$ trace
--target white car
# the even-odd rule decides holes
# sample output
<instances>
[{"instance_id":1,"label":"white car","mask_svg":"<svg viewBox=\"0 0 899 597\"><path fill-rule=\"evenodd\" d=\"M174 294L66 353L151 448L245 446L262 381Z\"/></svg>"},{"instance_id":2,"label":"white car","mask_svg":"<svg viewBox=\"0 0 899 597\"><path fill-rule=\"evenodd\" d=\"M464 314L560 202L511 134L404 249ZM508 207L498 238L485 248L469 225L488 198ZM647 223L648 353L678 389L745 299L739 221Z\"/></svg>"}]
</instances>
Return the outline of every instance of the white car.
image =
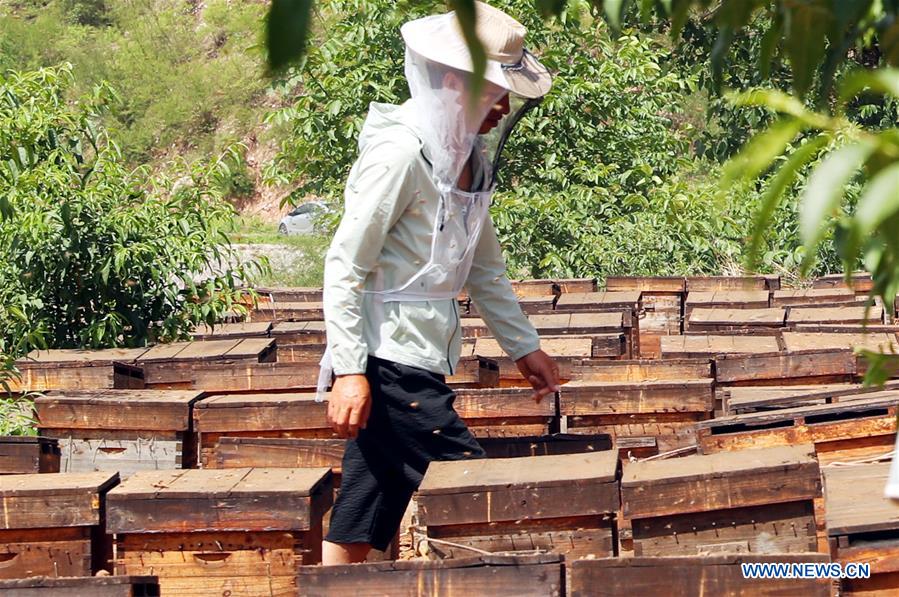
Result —
<instances>
[{"instance_id":1,"label":"white car","mask_svg":"<svg viewBox=\"0 0 899 597\"><path fill-rule=\"evenodd\" d=\"M315 230L315 221L323 214L329 210L324 203L316 201L311 201L296 207L279 222L278 232L287 235L295 235L312 234Z\"/></svg>"}]
</instances>

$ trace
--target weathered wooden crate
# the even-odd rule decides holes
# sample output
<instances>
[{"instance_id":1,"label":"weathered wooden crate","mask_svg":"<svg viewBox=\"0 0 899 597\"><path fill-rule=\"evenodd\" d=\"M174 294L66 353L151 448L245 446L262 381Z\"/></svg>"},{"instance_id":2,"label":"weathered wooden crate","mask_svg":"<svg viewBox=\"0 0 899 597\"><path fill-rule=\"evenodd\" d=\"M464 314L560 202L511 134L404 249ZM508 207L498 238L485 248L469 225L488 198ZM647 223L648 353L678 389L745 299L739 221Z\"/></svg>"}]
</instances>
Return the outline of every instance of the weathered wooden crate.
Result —
<instances>
[{"instance_id":1,"label":"weathered wooden crate","mask_svg":"<svg viewBox=\"0 0 899 597\"><path fill-rule=\"evenodd\" d=\"M588 293L597 291L597 282L596 278L570 278L568 279L558 279L554 281L561 294L574 293Z\"/></svg>"},{"instance_id":2,"label":"weathered wooden crate","mask_svg":"<svg viewBox=\"0 0 899 597\"><path fill-rule=\"evenodd\" d=\"M456 398L454 405L456 411L476 437L497 437L542 436L558 430L558 414L554 395L545 396L539 403L534 401L532 388L460 388L455 390Z\"/></svg>"},{"instance_id":3,"label":"weathered wooden crate","mask_svg":"<svg viewBox=\"0 0 899 597\"><path fill-rule=\"evenodd\" d=\"M557 294L549 294L548 295L528 296L522 296L518 298L518 303L522 311L526 314L541 314L553 312ZM476 301L470 301L467 306L467 314L474 317L480 317Z\"/></svg>"},{"instance_id":4,"label":"weathered wooden crate","mask_svg":"<svg viewBox=\"0 0 899 597\"><path fill-rule=\"evenodd\" d=\"M877 352L889 353L895 351L899 352L899 345L895 332L881 332L873 330L866 332L849 328L846 332L826 331L806 331L806 329L798 330L793 332L785 331L782 337L785 350L789 352L795 352L816 349L844 350L865 349Z\"/></svg>"},{"instance_id":5,"label":"weathered wooden crate","mask_svg":"<svg viewBox=\"0 0 899 597\"><path fill-rule=\"evenodd\" d=\"M769 307L769 294L767 290L719 290L703 291L691 290L688 282L687 293L684 305L684 316L688 319L693 308L711 308L748 309L763 309Z\"/></svg>"},{"instance_id":6,"label":"weathered wooden crate","mask_svg":"<svg viewBox=\"0 0 899 597\"><path fill-rule=\"evenodd\" d=\"M258 304L251 312L250 317L251 321L272 321L276 322L287 321L324 321L324 310L322 302L300 301L296 302L290 301L272 301Z\"/></svg>"},{"instance_id":7,"label":"weathered wooden crate","mask_svg":"<svg viewBox=\"0 0 899 597\"><path fill-rule=\"evenodd\" d=\"M629 527L635 556L693 555L713 553L787 553L817 551L818 543L814 501L822 497L819 467L811 444L706 455L695 455L676 459L625 463L621 482L622 512L625 527ZM627 534L622 530L622 542L626 544Z\"/></svg>"},{"instance_id":8,"label":"weathered wooden crate","mask_svg":"<svg viewBox=\"0 0 899 597\"><path fill-rule=\"evenodd\" d=\"M612 439L606 434L580 434L554 433L549 435L537 436L507 437L479 437L477 441L485 451L488 458L515 458L537 456L587 453L612 450Z\"/></svg>"},{"instance_id":9,"label":"weathered wooden crate","mask_svg":"<svg viewBox=\"0 0 899 597\"><path fill-rule=\"evenodd\" d=\"M135 366L135 360L147 351L146 347L134 349L103 349L99 350L59 349L30 352L27 356L17 360L15 364L21 374L21 379L7 380L11 391L44 391L60 389L89 389L140 388L144 387L144 377L141 368Z\"/></svg>"},{"instance_id":10,"label":"weathered wooden crate","mask_svg":"<svg viewBox=\"0 0 899 597\"><path fill-rule=\"evenodd\" d=\"M847 288L858 294L868 294L873 288L873 280L870 273L866 272L853 272L850 276L850 283L847 284L845 274L831 274L820 277L813 281L812 287L817 289L826 288Z\"/></svg>"},{"instance_id":11,"label":"weathered wooden crate","mask_svg":"<svg viewBox=\"0 0 899 597\"><path fill-rule=\"evenodd\" d=\"M739 330L750 330L755 333L767 330L772 331L780 330L785 324L786 313L784 308L777 307L773 308L751 309L711 308L693 308L686 322L686 331L724 332Z\"/></svg>"},{"instance_id":12,"label":"weathered wooden crate","mask_svg":"<svg viewBox=\"0 0 899 597\"><path fill-rule=\"evenodd\" d=\"M319 303L323 302L323 289L319 287L258 287L256 290L260 298L260 302L293 302L291 303L304 302Z\"/></svg>"},{"instance_id":13,"label":"weathered wooden crate","mask_svg":"<svg viewBox=\"0 0 899 597\"><path fill-rule=\"evenodd\" d=\"M137 358L135 362L143 370L146 387L154 389L191 389L195 377L205 369L215 370L215 366L222 363L247 364L275 361L277 355L273 338L236 338L231 339L183 342L155 345Z\"/></svg>"},{"instance_id":14,"label":"weathered wooden crate","mask_svg":"<svg viewBox=\"0 0 899 597\"><path fill-rule=\"evenodd\" d=\"M215 363L210 363L192 372L190 387L207 392L225 392L279 390L293 390L310 389L316 387L319 374L319 362L266 362L224 361Z\"/></svg>"},{"instance_id":15,"label":"weathered wooden crate","mask_svg":"<svg viewBox=\"0 0 899 597\"><path fill-rule=\"evenodd\" d=\"M695 445L695 424L712 416L714 408L714 382L711 376L711 366L709 360L641 360L643 361L583 362L573 371L574 380L563 385L560 394L560 413L565 423L565 430L570 433L608 433L622 456L647 456Z\"/></svg>"},{"instance_id":16,"label":"weathered wooden crate","mask_svg":"<svg viewBox=\"0 0 899 597\"><path fill-rule=\"evenodd\" d=\"M856 294L847 288L834 287L836 288L820 288L786 289L774 291L771 296L771 306L783 307L788 306L832 306L843 303L853 303L857 301Z\"/></svg>"},{"instance_id":17,"label":"weathered wooden crate","mask_svg":"<svg viewBox=\"0 0 899 597\"><path fill-rule=\"evenodd\" d=\"M469 460L431 463L417 494L418 520L424 535L417 538L417 550L436 558L450 558L469 555L470 551L450 544L467 546L492 552L543 549L575 558L593 555L598 557L617 555L617 547L615 514L619 508L618 479L620 469L616 450L586 454Z\"/></svg>"},{"instance_id":18,"label":"weathered wooden crate","mask_svg":"<svg viewBox=\"0 0 899 597\"><path fill-rule=\"evenodd\" d=\"M619 292L601 291L602 292L562 293L554 305L557 312L570 313L599 313L604 312L621 313L623 317L623 326L629 331L630 355L639 354L640 305L641 291L623 291ZM573 317L571 321L571 327L578 327L577 319Z\"/></svg>"},{"instance_id":19,"label":"weathered wooden crate","mask_svg":"<svg viewBox=\"0 0 899 597\"><path fill-rule=\"evenodd\" d=\"M57 577L37 576L29 578L16 580L0 580L0 594L4 597L160 597L160 591L157 576L118 576L76 577Z\"/></svg>"},{"instance_id":20,"label":"weathered wooden crate","mask_svg":"<svg viewBox=\"0 0 899 597\"><path fill-rule=\"evenodd\" d=\"M897 407L899 403L899 393L894 390L885 397L863 397L838 403L780 409L766 412L732 415L698 423L697 428L700 449L704 453L741 450L754 447L793 445L797 443L814 443L821 464L883 454L889 451L895 440Z\"/></svg>"},{"instance_id":21,"label":"weathered wooden crate","mask_svg":"<svg viewBox=\"0 0 899 597\"><path fill-rule=\"evenodd\" d=\"M724 406L724 414L730 415L801 406L809 406L817 404L828 404L861 398L880 397L883 392L899 389L899 382L890 381L881 387L876 386L864 387L861 383L773 386L725 387L719 392Z\"/></svg>"},{"instance_id":22,"label":"weathered wooden crate","mask_svg":"<svg viewBox=\"0 0 899 597\"><path fill-rule=\"evenodd\" d=\"M641 292L639 307L639 353L641 357L657 358L660 354L660 341L663 336L682 334L683 328L683 306L686 289L685 279L681 277L611 277L606 279L606 288L610 291L637 291Z\"/></svg>"},{"instance_id":23,"label":"weathered wooden crate","mask_svg":"<svg viewBox=\"0 0 899 597\"><path fill-rule=\"evenodd\" d=\"M193 426L198 436L200 464L205 468L215 464L214 454L218 440L224 436L244 438L258 437L279 438L332 439L336 437L327 420L327 401L317 403L314 393L268 393L264 394L242 394L212 395L197 402L193 410Z\"/></svg>"},{"instance_id":24,"label":"weathered wooden crate","mask_svg":"<svg viewBox=\"0 0 899 597\"><path fill-rule=\"evenodd\" d=\"M816 349L812 350L789 351L752 354L720 354L715 357L716 380L719 384L740 385L780 385L826 383L838 383L854 381L858 373L857 358L851 350Z\"/></svg>"},{"instance_id":25,"label":"weathered wooden crate","mask_svg":"<svg viewBox=\"0 0 899 597\"><path fill-rule=\"evenodd\" d=\"M315 468L324 467L331 468L334 473L335 486L339 485L343 454L346 440L338 439L281 437L246 437L220 436L212 448L205 464L207 468L281 467L286 468Z\"/></svg>"},{"instance_id":26,"label":"weathered wooden crate","mask_svg":"<svg viewBox=\"0 0 899 597\"><path fill-rule=\"evenodd\" d=\"M139 575L152 573L158 577L162 594L185 596L219 596L298 595L295 574L297 565L319 563L321 558L322 518L333 502L332 476L329 469L254 468L242 469L144 472L133 476L108 495L108 532L115 535L116 547L115 574Z\"/></svg>"},{"instance_id":27,"label":"weathered wooden crate","mask_svg":"<svg viewBox=\"0 0 899 597\"><path fill-rule=\"evenodd\" d=\"M330 597L340 595L389 595L393 597L467 597L475 595L490 595L496 597L559 597L564 594L565 583L563 566L558 556L550 554L536 555L487 555L439 561L423 561L419 560L333 566L304 566L299 568L297 584L302 595L310 597Z\"/></svg>"},{"instance_id":28,"label":"weathered wooden crate","mask_svg":"<svg viewBox=\"0 0 899 597\"><path fill-rule=\"evenodd\" d=\"M831 551L834 560L844 565L851 563L866 563L871 565L871 577L867 579L843 579L842 584L842 595L890 596L899 594L899 503L883 496L884 490L889 475L890 463L878 463L841 467L824 468L825 508Z\"/></svg>"},{"instance_id":29,"label":"weathered wooden crate","mask_svg":"<svg viewBox=\"0 0 899 597\"><path fill-rule=\"evenodd\" d=\"M561 291L557 283L553 280L541 279L533 279L529 280L511 281L512 288L516 295L520 298L532 296L557 296Z\"/></svg>"},{"instance_id":30,"label":"weathered wooden crate","mask_svg":"<svg viewBox=\"0 0 899 597\"><path fill-rule=\"evenodd\" d=\"M196 341L209 340L262 337L268 337L273 323L266 321L248 322L222 323L213 326L209 326L205 324L199 326L191 333L191 337Z\"/></svg>"},{"instance_id":31,"label":"weathered wooden crate","mask_svg":"<svg viewBox=\"0 0 899 597\"><path fill-rule=\"evenodd\" d=\"M203 394L190 390L69 390L49 393L34 399L40 433L58 440L61 453L60 465L62 472L119 471L123 478L141 470L191 468L195 466L197 443L191 420L191 408Z\"/></svg>"},{"instance_id":32,"label":"weathered wooden crate","mask_svg":"<svg viewBox=\"0 0 899 597\"><path fill-rule=\"evenodd\" d=\"M685 279L687 292L712 292L723 291L732 292L765 291L769 290L770 282L770 278L766 276L761 275L757 276L692 276Z\"/></svg>"},{"instance_id":33,"label":"weathered wooden crate","mask_svg":"<svg viewBox=\"0 0 899 597\"><path fill-rule=\"evenodd\" d=\"M600 593L604 597L652 597L660 595L697 596L701 595L737 597L782 597L796 595L807 597L829 597L831 593L831 582L829 578L809 579L788 578L784 579L745 578L741 567L742 563L827 564L831 559L824 553L799 553L794 554L736 555L716 555L660 557L610 558L576 561L567 564L569 587L567 597L591 597Z\"/></svg>"},{"instance_id":34,"label":"weathered wooden crate","mask_svg":"<svg viewBox=\"0 0 899 597\"><path fill-rule=\"evenodd\" d=\"M541 348L551 356L559 367L561 378L568 378L570 368L573 363L585 358L591 358L593 351L593 340L589 337L575 337L566 338L546 339L541 340ZM473 349L478 357L487 358L495 362L498 367L499 379L499 386L529 387L528 383L521 374L514 361L509 358L495 339L491 338L478 338L475 343Z\"/></svg>"},{"instance_id":35,"label":"weathered wooden crate","mask_svg":"<svg viewBox=\"0 0 899 597\"><path fill-rule=\"evenodd\" d=\"M496 387L500 385L500 364L495 359L480 355L474 354L474 345L471 345L472 354L462 354L462 355L455 369L451 375L446 376L446 384L453 388L483 388Z\"/></svg>"},{"instance_id":36,"label":"weathered wooden crate","mask_svg":"<svg viewBox=\"0 0 899 597\"><path fill-rule=\"evenodd\" d=\"M58 473L60 469L60 451L58 442L55 438L26 436L0 436L0 475L15 474L46 473Z\"/></svg>"},{"instance_id":37,"label":"weathered wooden crate","mask_svg":"<svg viewBox=\"0 0 899 597\"><path fill-rule=\"evenodd\" d=\"M808 324L883 324L884 309L879 306L867 307L863 305L853 306L825 307L792 307L788 308L787 325Z\"/></svg>"},{"instance_id":38,"label":"weathered wooden crate","mask_svg":"<svg viewBox=\"0 0 899 597\"><path fill-rule=\"evenodd\" d=\"M0 476L0 499L3 505L3 516L0 520L0 580L35 576L90 576L107 567L112 554L111 545L105 535L105 515L107 491L120 481L117 473L80 473L31 474Z\"/></svg>"},{"instance_id":39,"label":"weathered wooden crate","mask_svg":"<svg viewBox=\"0 0 899 597\"><path fill-rule=\"evenodd\" d=\"M661 338L661 355L663 359L702 358L708 359L723 355L738 355L776 352L781 348L776 336L736 335L698 334L696 335L670 336Z\"/></svg>"},{"instance_id":40,"label":"weathered wooden crate","mask_svg":"<svg viewBox=\"0 0 899 597\"><path fill-rule=\"evenodd\" d=\"M326 348L326 336L325 323L321 321L308 321L298 322L288 321L278 323L273 326L269 335L276 340L278 362L311 362L318 363Z\"/></svg>"}]
</instances>

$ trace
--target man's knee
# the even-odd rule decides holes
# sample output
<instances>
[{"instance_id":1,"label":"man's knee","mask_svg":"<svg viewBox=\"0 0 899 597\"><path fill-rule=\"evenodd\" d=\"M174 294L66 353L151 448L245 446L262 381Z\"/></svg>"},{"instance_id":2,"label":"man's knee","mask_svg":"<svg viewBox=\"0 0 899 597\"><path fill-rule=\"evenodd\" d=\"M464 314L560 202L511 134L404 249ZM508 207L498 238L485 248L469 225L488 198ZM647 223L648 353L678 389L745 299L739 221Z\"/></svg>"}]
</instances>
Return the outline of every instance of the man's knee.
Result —
<instances>
[{"instance_id":1,"label":"man's knee","mask_svg":"<svg viewBox=\"0 0 899 597\"><path fill-rule=\"evenodd\" d=\"M364 562L372 546L365 543L334 543L327 541L323 541L322 548L322 560L323 565L335 565Z\"/></svg>"}]
</instances>

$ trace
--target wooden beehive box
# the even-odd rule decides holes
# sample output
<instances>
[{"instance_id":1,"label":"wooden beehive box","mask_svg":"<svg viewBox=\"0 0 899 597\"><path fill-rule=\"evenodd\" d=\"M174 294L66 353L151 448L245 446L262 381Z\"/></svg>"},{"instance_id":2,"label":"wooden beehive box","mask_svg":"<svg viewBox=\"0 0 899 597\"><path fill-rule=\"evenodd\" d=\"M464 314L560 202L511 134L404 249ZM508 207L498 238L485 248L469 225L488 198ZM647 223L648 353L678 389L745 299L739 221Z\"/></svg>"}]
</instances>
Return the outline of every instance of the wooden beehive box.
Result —
<instances>
[{"instance_id":1,"label":"wooden beehive box","mask_svg":"<svg viewBox=\"0 0 899 597\"><path fill-rule=\"evenodd\" d=\"M108 532L114 534L116 543L115 574L140 575L152 573L158 577L162 595L297 595L295 568L301 564L313 564L321 562L322 518L333 502L332 476L329 469L252 468L240 469L143 472L135 475L108 494Z\"/></svg>"},{"instance_id":2,"label":"wooden beehive box","mask_svg":"<svg viewBox=\"0 0 899 597\"><path fill-rule=\"evenodd\" d=\"M867 324L883 324L884 307L876 306L867 307L863 305L853 306L825 307L790 307L787 316L787 325L808 324L852 324L856 325Z\"/></svg>"},{"instance_id":3,"label":"wooden beehive box","mask_svg":"<svg viewBox=\"0 0 899 597\"><path fill-rule=\"evenodd\" d=\"M811 350L788 351L750 354L720 354L715 357L716 380L719 384L738 385L770 385L840 383L854 381L858 371L856 356L849 350L815 349Z\"/></svg>"},{"instance_id":4,"label":"wooden beehive box","mask_svg":"<svg viewBox=\"0 0 899 597\"><path fill-rule=\"evenodd\" d=\"M533 314L552 313L553 311L557 296L554 294L531 296L522 296L518 297L518 303L523 313L528 314ZM471 316L479 316L479 312L476 301L472 300L467 306L467 314Z\"/></svg>"},{"instance_id":5,"label":"wooden beehive box","mask_svg":"<svg viewBox=\"0 0 899 597\"><path fill-rule=\"evenodd\" d=\"M832 306L844 303L855 303L857 299L855 293L847 288L838 288L783 289L773 292L771 298L771 305L780 307L791 306Z\"/></svg>"},{"instance_id":6,"label":"wooden beehive box","mask_svg":"<svg viewBox=\"0 0 899 597\"><path fill-rule=\"evenodd\" d=\"M476 437L544 436L558 429L558 416L554 394L545 397L538 403L534 401L532 388L462 388L455 390L456 396L454 407L456 411Z\"/></svg>"},{"instance_id":7,"label":"wooden beehive box","mask_svg":"<svg viewBox=\"0 0 899 597\"><path fill-rule=\"evenodd\" d=\"M833 404L823 404L728 416L697 423L697 434L701 451L705 453L740 450L753 447L792 445L798 443L813 443L822 463L881 455L889 451L895 440L897 407L899 403L899 391L893 390L874 397L863 396Z\"/></svg>"},{"instance_id":8,"label":"wooden beehive box","mask_svg":"<svg viewBox=\"0 0 899 597\"><path fill-rule=\"evenodd\" d=\"M330 597L342 595L389 595L393 597L418 597L431 596L452 597L470 597L476 595L490 595L494 597L558 597L564 594L565 578L563 567L559 557L551 554L537 555L487 555L439 561L423 561L419 560L331 566L305 566L298 568L298 584L304 597Z\"/></svg>"},{"instance_id":9,"label":"wooden beehive box","mask_svg":"<svg viewBox=\"0 0 899 597\"><path fill-rule=\"evenodd\" d=\"M34 400L41 434L58 439L61 452L60 468L64 472L119 471L123 478L140 470L191 468L196 465L197 442L191 421L191 408L203 394L192 390L69 390L49 393Z\"/></svg>"},{"instance_id":10,"label":"wooden beehive box","mask_svg":"<svg viewBox=\"0 0 899 597\"><path fill-rule=\"evenodd\" d=\"M591 358L593 351L593 338L572 336L573 337L541 339L541 349L553 358L554 362L559 366L560 376L564 379L570 376L569 372L572 364L582 359ZM474 351L477 356L494 360L498 366L499 380L499 385L506 387L531 387L521 374L516 365L504 352L498 342L492 338L478 338L474 345Z\"/></svg>"},{"instance_id":11,"label":"wooden beehive box","mask_svg":"<svg viewBox=\"0 0 899 597\"><path fill-rule=\"evenodd\" d=\"M723 388L721 394L724 405L724 414L730 415L765 411L777 408L786 408L800 406L809 406L817 404L828 404L865 397L877 397L884 391L899 389L897 382L889 382L883 387L866 387L858 383L780 386L740 386Z\"/></svg>"},{"instance_id":12,"label":"wooden beehive box","mask_svg":"<svg viewBox=\"0 0 899 597\"><path fill-rule=\"evenodd\" d=\"M571 278L569 279L558 279L554 281L560 294L573 293L588 293L597 291L597 282L596 278Z\"/></svg>"},{"instance_id":13,"label":"wooden beehive box","mask_svg":"<svg viewBox=\"0 0 899 597\"><path fill-rule=\"evenodd\" d=\"M587 454L432 462L417 493L418 520L426 537L419 537L418 551L437 558L452 558L471 554L465 550L448 544L443 541L494 552L527 549L547 549L571 559L592 554L598 557L617 555L615 514L619 508L618 481L620 467L616 450Z\"/></svg>"},{"instance_id":14,"label":"wooden beehive box","mask_svg":"<svg viewBox=\"0 0 899 597\"><path fill-rule=\"evenodd\" d=\"M568 597L591 597L599 593L605 597L653 597L658 595L687 596L770 597L800 596L807 597L830 597L832 580L826 578L808 579L786 578L782 579L764 578L745 578L741 564L781 563L786 564L826 564L831 560L826 554L816 553L796 554L734 555L715 555L660 557L610 558L574 561L567 565L569 577Z\"/></svg>"},{"instance_id":15,"label":"wooden beehive box","mask_svg":"<svg viewBox=\"0 0 899 597\"><path fill-rule=\"evenodd\" d=\"M870 579L843 579L842 584L843 595L876 595L885 597L899 594L899 503L883 496L891 462L842 467L829 467L824 469L824 480L827 527L830 540L831 553L835 561L845 565L849 563L868 563L871 567Z\"/></svg>"},{"instance_id":16,"label":"wooden beehive box","mask_svg":"<svg viewBox=\"0 0 899 597\"><path fill-rule=\"evenodd\" d=\"M271 322L263 321L258 322L247 322L221 323L214 326L204 325L198 326L191 334L192 338L197 341L208 340L268 337L272 326Z\"/></svg>"},{"instance_id":17,"label":"wooden beehive box","mask_svg":"<svg viewBox=\"0 0 899 597\"><path fill-rule=\"evenodd\" d=\"M193 426L198 435L200 460L204 469L215 461L214 453L218 440L224 436L245 438L256 437L282 438L329 439L336 437L327 420L327 401L317 403L314 393L267 393L263 394L232 394L212 395L199 401L193 408Z\"/></svg>"},{"instance_id":18,"label":"wooden beehive box","mask_svg":"<svg viewBox=\"0 0 899 597\"><path fill-rule=\"evenodd\" d=\"M0 580L36 576L90 576L107 567L112 554L111 545L105 535L106 492L120 481L117 472L83 473L32 474L0 476L0 495L4 514L0 524Z\"/></svg>"},{"instance_id":19,"label":"wooden beehive box","mask_svg":"<svg viewBox=\"0 0 899 597\"><path fill-rule=\"evenodd\" d=\"M683 327L683 306L686 289L686 280L681 277L611 277L606 279L606 289L610 291L637 291L641 292L639 307L639 354L643 357L655 358L660 356L660 339L664 336L681 334Z\"/></svg>"},{"instance_id":20,"label":"wooden beehive box","mask_svg":"<svg viewBox=\"0 0 899 597\"><path fill-rule=\"evenodd\" d=\"M260 287L255 289L260 297L260 302L304 302L319 303L323 302L323 289L319 287Z\"/></svg>"},{"instance_id":21,"label":"wooden beehive box","mask_svg":"<svg viewBox=\"0 0 899 597\"><path fill-rule=\"evenodd\" d=\"M4 597L160 597L160 592L157 577L152 576L49 577L38 576L19 580L0 580L0 594Z\"/></svg>"},{"instance_id":22,"label":"wooden beehive box","mask_svg":"<svg viewBox=\"0 0 899 597\"><path fill-rule=\"evenodd\" d=\"M817 289L846 288L851 290L857 294L864 295L868 294L873 288L873 280L871 274L867 272L853 272L849 277L851 282L847 283L845 274L831 274L820 277L813 281L812 287Z\"/></svg>"},{"instance_id":23,"label":"wooden beehive box","mask_svg":"<svg viewBox=\"0 0 899 597\"><path fill-rule=\"evenodd\" d=\"M336 439L279 437L256 437L222 436L216 442L205 462L204 467L217 469L228 468L276 467L291 468L332 468L335 486L339 485L342 461L346 439Z\"/></svg>"},{"instance_id":24,"label":"wooden beehive box","mask_svg":"<svg viewBox=\"0 0 899 597\"><path fill-rule=\"evenodd\" d=\"M250 316L252 321L271 321L275 322L290 321L324 321L324 313L323 302L301 301L276 301L260 303L252 311Z\"/></svg>"},{"instance_id":25,"label":"wooden beehive box","mask_svg":"<svg viewBox=\"0 0 899 597\"><path fill-rule=\"evenodd\" d=\"M21 380L14 379L8 381L11 391L44 391L60 389L89 389L140 388L144 387L144 379L142 369L134 364L136 359L147 351L146 347L133 349L105 349L99 350L59 349L30 352L27 356L17 360L16 365L21 374Z\"/></svg>"},{"instance_id":26,"label":"wooden beehive box","mask_svg":"<svg viewBox=\"0 0 899 597\"><path fill-rule=\"evenodd\" d=\"M715 308L693 308L686 323L686 330L692 332L700 331L705 332L726 332L738 330L746 330L755 333L778 332L785 324L786 309L779 308L745 309Z\"/></svg>"},{"instance_id":27,"label":"wooden beehive box","mask_svg":"<svg viewBox=\"0 0 899 597\"><path fill-rule=\"evenodd\" d=\"M696 276L686 277L685 281L687 292L715 292L719 291L734 292L767 291L771 285L769 277L760 275L758 276Z\"/></svg>"},{"instance_id":28,"label":"wooden beehive box","mask_svg":"<svg viewBox=\"0 0 899 597\"><path fill-rule=\"evenodd\" d=\"M485 451L488 458L515 458L537 456L587 453L612 450L612 442L610 436L606 434L582 434L554 433L549 435L513 437L479 437L477 441Z\"/></svg>"},{"instance_id":29,"label":"wooden beehive box","mask_svg":"<svg viewBox=\"0 0 899 597\"><path fill-rule=\"evenodd\" d=\"M630 355L639 354L640 306L641 291L623 291L617 292L601 291L599 292L563 293L556 302L555 308L557 312L580 313L599 313L606 312L623 314L623 324L629 333ZM575 321L571 322L572 327L576 326Z\"/></svg>"},{"instance_id":30,"label":"wooden beehive box","mask_svg":"<svg viewBox=\"0 0 899 597\"><path fill-rule=\"evenodd\" d=\"M530 280L511 281L512 289L519 298L534 296L542 297L545 296L557 296L561 291L559 287L553 280L541 279L534 279Z\"/></svg>"},{"instance_id":31,"label":"wooden beehive box","mask_svg":"<svg viewBox=\"0 0 899 597\"><path fill-rule=\"evenodd\" d=\"M276 359L274 340L267 338L235 338L229 339L171 343L155 345L137 358L135 363L143 370L146 387L154 389L191 389L197 373L211 366L225 362L233 364L242 364L271 362Z\"/></svg>"},{"instance_id":32,"label":"wooden beehive box","mask_svg":"<svg viewBox=\"0 0 899 597\"><path fill-rule=\"evenodd\" d=\"M687 294L684 305L684 315L687 320L694 308L710 308L747 309L763 309L769 307L769 294L767 290L721 290L703 291L691 290L688 281Z\"/></svg>"},{"instance_id":33,"label":"wooden beehive box","mask_svg":"<svg viewBox=\"0 0 899 597\"><path fill-rule=\"evenodd\" d=\"M313 321L295 322L291 321L278 323L273 326L270 334L276 341L278 362L306 362L318 364L326 348L326 336L325 323L321 321Z\"/></svg>"},{"instance_id":34,"label":"wooden beehive box","mask_svg":"<svg viewBox=\"0 0 899 597\"><path fill-rule=\"evenodd\" d=\"M817 551L818 545L814 500L822 497L819 468L812 445L791 446L707 455L688 456L677 459L624 463L621 486L623 519L630 529L634 556L697 555L711 553L788 553Z\"/></svg>"},{"instance_id":35,"label":"wooden beehive box","mask_svg":"<svg viewBox=\"0 0 899 597\"><path fill-rule=\"evenodd\" d=\"M663 359L702 358L711 358L721 355L739 355L759 353L770 353L777 352L780 348L777 338L773 336L696 334L698 335L670 336L661 338L661 355Z\"/></svg>"},{"instance_id":36,"label":"wooden beehive box","mask_svg":"<svg viewBox=\"0 0 899 597\"><path fill-rule=\"evenodd\" d=\"M474 343L467 346L472 351L468 353L464 352L467 345L463 345L463 352L452 375L446 376L446 384L454 389L463 388L482 388L497 387L500 383L500 364L494 359L474 353Z\"/></svg>"},{"instance_id":37,"label":"wooden beehive box","mask_svg":"<svg viewBox=\"0 0 899 597\"><path fill-rule=\"evenodd\" d=\"M784 332L782 336L785 350L789 352L796 352L814 349L847 350L864 349L876 352L888 353L899 350L899 343L894 332L880 332L872 330L867 332L857 331L837 332L802 331Z\"/></svg>"},{"instance_id":38,"label":"wooden beehive box","mask_svg":"<svg viewBox=\"0 0 899 597\"><path fill-rule=\"evenodd\" d=\"M45 437L21 436L0 436L0 475L15 474L44 473L58 473L60 469L60 449L56 439Z\"/></svg>"},{"instance_id":39,"label":"wooden beehive box","mask_svg":"<svg viewBox=\"0 0 899 597\"><path fill-rule=\"evenodd\" d=\"M714 385L710 360L640 360L636 361L584 361L573 369L573 380L562 385L559 403L560 413L565 423L564 429L570 433L604 433L609 435L622 456L647 456L695 445L695 424L712 416L714 408Z\"/></svg>"},{"instance_id":40,"label":"wooden beehive box","mask_svg":"<svg viewBox=\"0 0 899 597\"><path fill-rule=\"evenodd\" d=\"M319 365L317 361L297 362L266 362L226 361L224 362L211 362L192 372L190 387L207 392L224 392L315 389L319 374Z\"/></svg>"}]
</instances>

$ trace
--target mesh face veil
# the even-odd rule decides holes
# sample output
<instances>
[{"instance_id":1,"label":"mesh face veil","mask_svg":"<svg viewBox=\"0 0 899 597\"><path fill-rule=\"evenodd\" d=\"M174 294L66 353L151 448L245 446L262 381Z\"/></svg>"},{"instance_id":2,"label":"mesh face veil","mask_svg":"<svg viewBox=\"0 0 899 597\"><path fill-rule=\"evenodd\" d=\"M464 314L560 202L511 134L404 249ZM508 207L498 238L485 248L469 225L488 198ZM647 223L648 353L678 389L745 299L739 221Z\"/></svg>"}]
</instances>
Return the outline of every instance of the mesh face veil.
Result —
<instances>
[{"instance_id":1,"label":"mesh face veil","mask_svg":"<svg viewBox=\"0 0 899 597\"><path fill-rule=\"evenodd\" d=\"M409 85L417 128L422 138L426 157L431 162L434 177L440 187L447 189L454 188L475 144L482 123L494 105L506 94L506 90L488 81L484 82L482 95L475 104L470 99L470 74L428 60L406 47L405 74Z\"/></svg>"}]
</instances>

